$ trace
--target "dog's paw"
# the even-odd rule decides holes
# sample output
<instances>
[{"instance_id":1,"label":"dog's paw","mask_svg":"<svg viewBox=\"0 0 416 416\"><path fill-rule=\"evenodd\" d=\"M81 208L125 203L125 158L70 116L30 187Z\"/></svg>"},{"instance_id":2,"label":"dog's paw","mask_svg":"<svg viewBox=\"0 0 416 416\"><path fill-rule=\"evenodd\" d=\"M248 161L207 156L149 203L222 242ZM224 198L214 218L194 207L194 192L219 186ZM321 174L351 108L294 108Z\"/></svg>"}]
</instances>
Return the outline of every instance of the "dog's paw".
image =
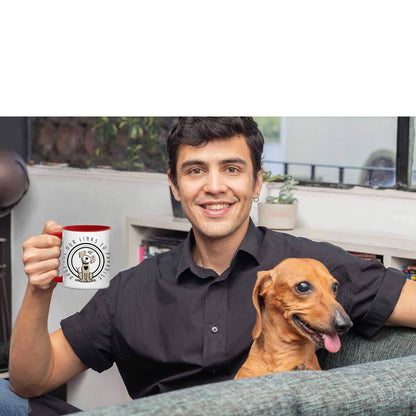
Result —
<instances>
[{"instance_id":1,"label":"dog's paw","mask_svg":"<svg viewBox=\"0 0 416 416\"><path fill-rule=\"evenodd\" d=\"M300 367L296 365L297 366L293 367L292 371L297 371L306 370L306 368L304 364L300 364L302 365Z\"/></svg>"}]
</instances>

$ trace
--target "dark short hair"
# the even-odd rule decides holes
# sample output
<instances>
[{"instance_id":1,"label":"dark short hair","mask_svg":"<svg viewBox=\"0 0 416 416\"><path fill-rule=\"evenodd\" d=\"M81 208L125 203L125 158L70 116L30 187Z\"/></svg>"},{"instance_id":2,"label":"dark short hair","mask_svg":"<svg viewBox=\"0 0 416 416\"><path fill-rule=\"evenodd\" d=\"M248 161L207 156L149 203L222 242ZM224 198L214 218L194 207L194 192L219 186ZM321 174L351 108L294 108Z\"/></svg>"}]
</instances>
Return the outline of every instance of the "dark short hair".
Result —
<instances>
[{"instance_id":1,"label":"dark short hair","mask_svg":"<svg viewBox=\"0 0 416 416\"><path fill-rule=\"evenodd\" d=\"M261 159L263 151L264 139L262 134L259 129L257 124L252 117L180 117L178 121L172 126L167 139L167 145L168 167L170 169L172 180L176 185L177 177L177 172L176 168L177 160L177 152L180 145L183 144L194 146L202 146L215 139L224 139L239 135L244 136L250 151L253 168L254 181L256 178L257 174L261 168Z\"/></svg>"}]
</instances>

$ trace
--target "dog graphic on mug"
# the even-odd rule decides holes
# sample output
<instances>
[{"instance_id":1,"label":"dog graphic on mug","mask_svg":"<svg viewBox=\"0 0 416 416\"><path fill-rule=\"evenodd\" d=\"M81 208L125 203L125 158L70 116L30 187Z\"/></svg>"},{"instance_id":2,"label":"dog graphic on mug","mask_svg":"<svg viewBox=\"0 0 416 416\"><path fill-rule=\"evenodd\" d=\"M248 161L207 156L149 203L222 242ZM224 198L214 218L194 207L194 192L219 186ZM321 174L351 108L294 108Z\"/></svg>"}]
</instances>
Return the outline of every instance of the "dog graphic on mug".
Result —
<instances>
[{"instance_id":1,"label":"dog graphic on mug","mask_svg":"<svg viewBox=\"0 0 416 416\"><path fill-rule=\"evenodd\" d=\"M82 264L82 266L77 268L78 275L78 279L76 279L76 281L85 282L85 283L94 282L93 274L90 270L90 264L95 263L96 259L92 251L90 250L79 251L79 256L81 260Z\"/></svg>"}]
</instances>

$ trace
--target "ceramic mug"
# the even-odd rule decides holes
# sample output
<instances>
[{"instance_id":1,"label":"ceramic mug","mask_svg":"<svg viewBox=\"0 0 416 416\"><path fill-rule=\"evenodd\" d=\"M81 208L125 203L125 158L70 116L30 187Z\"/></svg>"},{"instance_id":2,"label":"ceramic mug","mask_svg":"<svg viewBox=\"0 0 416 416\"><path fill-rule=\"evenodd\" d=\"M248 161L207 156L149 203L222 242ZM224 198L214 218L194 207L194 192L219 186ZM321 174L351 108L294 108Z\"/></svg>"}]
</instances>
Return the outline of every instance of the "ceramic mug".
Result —
<instances>
[{"instance_id":1,"label":"ceramic mug","mask_svg":"<svg viewBox=\"0 0 416 416\"><path fill-rule=\"evenodd\" d=\"M110 283L110 227L97 225L72 225L63 227L62 232L52 234L62 239L61 254L60 262L62 269L62 276L55 277L53 280L57 282L63 282L65 287L79 289L98 289L107 288Z\"/></svg>"}]
</instances>

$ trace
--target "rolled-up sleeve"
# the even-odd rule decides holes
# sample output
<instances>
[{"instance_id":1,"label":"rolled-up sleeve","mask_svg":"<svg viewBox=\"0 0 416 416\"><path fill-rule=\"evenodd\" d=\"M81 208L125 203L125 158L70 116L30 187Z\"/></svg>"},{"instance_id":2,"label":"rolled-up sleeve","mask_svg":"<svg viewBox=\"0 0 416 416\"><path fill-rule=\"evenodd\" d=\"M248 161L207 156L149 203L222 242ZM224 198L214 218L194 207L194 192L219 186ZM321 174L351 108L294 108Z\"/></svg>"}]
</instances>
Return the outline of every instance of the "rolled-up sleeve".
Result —
<instances>
[{"instance_id":1,"label":"rolled-up sleeve","mask_svg":"<svg viewBox=\"0 0 416 416\"><path fill-rule=\"evenodd\" d=\"M73 315L61 321L61 327L64 335L75 352L84 364L97 371L101 372L111 367L114 361L113 357L112 338L112 320L111 299L114 298L116 288L117 276L112 281L108 289L99 290L91 299L80 312Z\"/></svg>"},{"instance_id":2,"label":"rolled-up sleeve","mask_svg":"<svg viewBox=\"0 0 416 416\"><path fill-rule=\"evenodd\" d=\"M392 313L398 301L406 279L405 274L396 269L389 268L381 273L385 275L380 278L379 287L374 297L362 319L358 319L355 323L355 328L361 333L366 336L371 336L384 326L387 320Z\"/></svg>"}]
</instances>

